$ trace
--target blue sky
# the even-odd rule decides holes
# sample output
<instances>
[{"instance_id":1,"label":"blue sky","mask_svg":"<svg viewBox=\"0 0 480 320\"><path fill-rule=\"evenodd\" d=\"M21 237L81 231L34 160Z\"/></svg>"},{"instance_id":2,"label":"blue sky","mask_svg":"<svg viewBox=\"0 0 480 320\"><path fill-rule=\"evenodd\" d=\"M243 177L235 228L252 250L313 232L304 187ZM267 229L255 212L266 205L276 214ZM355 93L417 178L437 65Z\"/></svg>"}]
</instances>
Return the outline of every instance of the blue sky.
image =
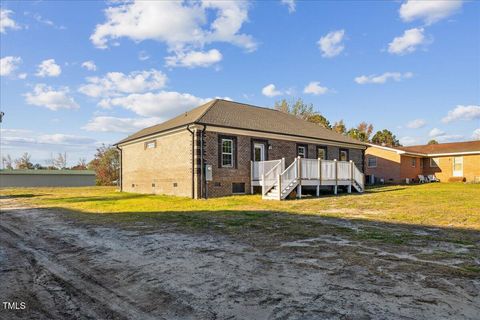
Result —
<instances>
[{"instance_id":1,"label":"blue sky","mask_svg":"<svg viewBox=\"0 0 480 320\"><path fill-rule=\"evenodd\" d=\"M323 1L319 2L289 1L242 2L199 1L179 2L11 1L1 1L1 110L5 113L1 135L1 152L16 157L26 151L31 152L33 161L43 164L55 153L66 152L71 165L81 158L91 159L97 146L112 143L139 129L162 121L216 97L270 107L279 99L303 98L332 122L343 119L349 128L363 121L372 122L376 130L390 128L405 145L420 144L434 138L442 142L480 139L480 3L456 1Z\"/></svg>"}]
</instances>

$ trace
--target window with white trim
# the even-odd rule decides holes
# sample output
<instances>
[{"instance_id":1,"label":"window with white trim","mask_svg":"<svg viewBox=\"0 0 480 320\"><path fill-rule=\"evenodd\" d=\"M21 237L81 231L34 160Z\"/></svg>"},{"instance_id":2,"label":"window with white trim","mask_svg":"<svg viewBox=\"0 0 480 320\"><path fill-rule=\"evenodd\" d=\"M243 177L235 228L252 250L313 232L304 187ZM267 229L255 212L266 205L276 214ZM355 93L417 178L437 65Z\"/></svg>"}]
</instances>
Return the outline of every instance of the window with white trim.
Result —
<instances>
[{"instance_id":1,"label":"window with white trim","mask_svg":"<svg viewBox=\"0 0 480 320\"><path fill-rule=\"evenodd\" d=\"M414 158L411 158L411 165L412 167L416 167L416 160L418 159Z\"/></svg>"},{"instance_id":2,"label":"window with white trim","mask_svg":"<svg viewBox=\"0 0 480 320\"><path fill-rule=\"evenodd\" d=\"M234 144L232 139L225 139L225 138L221 140L221 166L224 167L229 167L229 168L233 167L234 160L233 156L234 152Z\"/></svg>"},{"instance_id":3,"label":"window with white trim","mask_svg":"<svg viewBox=\"0 0 480 320\"><path fill-rule=\"evenodd\" d=\"M377 167L377 157L368 157L367 160L367 165L369 168L373 168Z\"/></svg>"},{"instance_id":4,"label":"window with white trim","mask_svg":"<svg viewBox=\"0 0 480 320\"><path fill-rule=\"evenodd\" d=\"M147 149L151 149L156 148L156 141L154 140L152 141L145 142L144 148Z\"/></svg>"},{"instance_id":5,"label":"window with white trim","mask_svg":"<svg viewBox=\"0 0 480 320\"><path fill-rule=\"evenodd\" d=\"M430 167L433 168L437 168L439 163L439 158L430 158Z\"/></svg>"},{"instance_id":6,"label":"window with white trim","mask_svg":"<svg viewBox=\"0 0 480 320\"><path fill-rule=\"evenodd\" d=\"M306 146L302 145L298 145L300 146L297 146L297 156L298 156L302 158L306 158L307 153L306 152Z\"/></svg>"}]
</instances>

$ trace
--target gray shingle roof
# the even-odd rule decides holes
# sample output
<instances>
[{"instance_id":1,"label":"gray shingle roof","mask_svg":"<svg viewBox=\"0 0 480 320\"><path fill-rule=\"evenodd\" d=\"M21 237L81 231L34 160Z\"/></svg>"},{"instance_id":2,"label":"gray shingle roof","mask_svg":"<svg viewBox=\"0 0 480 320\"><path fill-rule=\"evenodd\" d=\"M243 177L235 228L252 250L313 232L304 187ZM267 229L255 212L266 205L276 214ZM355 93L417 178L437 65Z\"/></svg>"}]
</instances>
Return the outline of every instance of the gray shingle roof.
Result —
<instances>
[{"instance_id":1,"label":"gray shingle roof","mask_svg":"<svg viewBox=\"0 0 480 320\"><path fill-rule=\"evenodd\" d=\"M363 143L335 132L313 123L305 121L294 116L272 109L259 107L241 103L219 99L216 99L163 123L141 130L137 132L117 143L118 144L133 140L153 134L194 123L217 126L281 134L285 134L293 136L327 140L360 145L365 146Z\"/></svg>"}]
</instances>

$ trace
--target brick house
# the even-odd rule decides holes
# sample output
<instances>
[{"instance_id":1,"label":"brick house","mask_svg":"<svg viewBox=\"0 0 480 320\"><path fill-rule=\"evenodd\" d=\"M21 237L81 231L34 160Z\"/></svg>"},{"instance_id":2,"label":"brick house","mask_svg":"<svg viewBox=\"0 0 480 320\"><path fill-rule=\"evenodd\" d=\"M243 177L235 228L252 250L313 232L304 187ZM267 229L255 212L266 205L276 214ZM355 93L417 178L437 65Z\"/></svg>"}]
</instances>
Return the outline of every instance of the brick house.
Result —
<instances>
[{"instance_id":1,"label":"brick house","mask_svg":"<svg viewBox=\"0 0 480 320\"><path fill-rule=\"evenodd\" d=\"M220 99L216 99L165 122L139 131L122 140L116 144L121 156L121 167L120 182L122 191L144 193L177 195L195 198L217 197L235 194L251 193L260 188L264 198L283 199L295 189L300 196L302 187L317 187L317 192L323 188L331 188L335 193L339 187L363 191L363 162L366 145L318 125L275 110Z\"/></svg>"},{"instance_id":2,"label":"brick house","mask_svg":"<svg viewBox=\"0 0 480 320\"><path fill-rule=\"evenodd\" d=\"M470 141L466 142L460 142L392 148L370 144L365 153L366 159L365 175L373 175L378 179L382 179L386 182L399 183L403 183L408 179L418 179L418 175L435 175L441 182L456 181L465 181L469 182L480 181L480 141Z\"/></svg>"}]
</instances>

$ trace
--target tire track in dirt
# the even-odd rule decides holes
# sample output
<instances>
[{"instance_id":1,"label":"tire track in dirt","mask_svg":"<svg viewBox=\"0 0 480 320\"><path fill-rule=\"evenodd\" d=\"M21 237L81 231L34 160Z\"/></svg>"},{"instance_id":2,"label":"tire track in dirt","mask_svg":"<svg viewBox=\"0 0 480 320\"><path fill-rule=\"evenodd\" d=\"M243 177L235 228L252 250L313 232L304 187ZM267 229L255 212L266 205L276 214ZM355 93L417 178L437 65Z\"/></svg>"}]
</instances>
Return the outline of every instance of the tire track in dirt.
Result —
<instances>
[{"instance_id":1,"label":"tire track in dirt","mask_svg":"<svg viewBox=\"0 0 480 320\"><path fill-rule=\"evenodd\" d=\"M107 288L90 275L76 268L67 268L56 260L52 255L45 251L42 252L33 248L25 241L25 234L21 234L21 231L6 223L1 223L0 228L4 233L8 233L11 237L2 236L2 242L16 248L23 254L29 257L32 265L37 272L37 276L40 272L46 273L54 278L55 282L60 283L67 293L73 293L86 308L82 309L82 312L93 313L94 318L100 319L104 317L114 319L134 319L143 320L164 319L157 316L153 316L140 310L134 305L128 301L128 297L122 296ZM102 312L95 311L93 310L100 308ZM95 307L92 309L92 301Z\"/></svg>"}]
</instances>

